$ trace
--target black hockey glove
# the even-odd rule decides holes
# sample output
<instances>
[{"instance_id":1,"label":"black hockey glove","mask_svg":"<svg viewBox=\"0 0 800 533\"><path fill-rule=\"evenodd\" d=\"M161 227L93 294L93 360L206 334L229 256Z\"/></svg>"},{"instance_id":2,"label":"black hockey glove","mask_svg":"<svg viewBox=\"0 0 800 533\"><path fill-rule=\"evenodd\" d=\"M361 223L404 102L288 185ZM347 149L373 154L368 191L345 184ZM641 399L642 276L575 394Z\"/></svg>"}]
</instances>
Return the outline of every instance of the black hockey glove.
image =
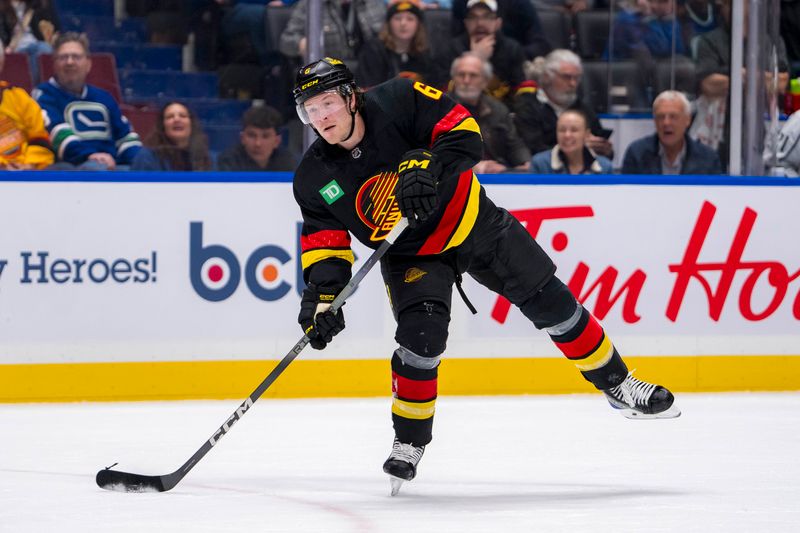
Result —
<instances>
[{"instance_id":1,"label":"black hockey glove","mask_svg":"<svg viewBox=\"0 0 800 533\"><path fill-rule=\"evenodd\" d=\"M432 152L421 149L415 149L405 153L399 165L398 173L399 177L395 192L401 214L408 219L410 228L414 228L419 224L427 220L437 207L438 201L436 190L439 176L441 172L441 166Z\"/></svg>"},{"instance_id":2,"label":"black hockey glove","mask_svg":"<svg viewBox=\"0 0 800 533\"><path fill-rule=\"evenodd\" d=\"M341 309L335 314L329 310L331 303L336 296L333 292L318 289L314 284L310 284L303 292L298 320L305 334L309 337L312 348L319 350L324 349L334 336L343 330L345 326L345 319Z\"/></svg>"}]
</instances>

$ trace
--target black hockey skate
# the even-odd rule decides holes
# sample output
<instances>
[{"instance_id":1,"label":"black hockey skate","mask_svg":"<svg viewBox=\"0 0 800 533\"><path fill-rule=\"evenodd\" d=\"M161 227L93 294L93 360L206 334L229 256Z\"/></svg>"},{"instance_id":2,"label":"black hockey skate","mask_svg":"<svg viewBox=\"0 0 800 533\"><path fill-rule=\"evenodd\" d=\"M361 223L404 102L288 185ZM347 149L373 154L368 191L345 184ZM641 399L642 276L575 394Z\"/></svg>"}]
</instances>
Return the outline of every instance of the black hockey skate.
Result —
<instances>
[{"instance_id":1,"label":"black hockey skate","mask_svg":"<svg viewBox=\"0 0 800 533\"><path fill-rule=\"evenodd\" d=\"M397 495L403 482L412 480L416 474L417 466L424 452L425 446L415 446L411 444L402 443L395 438L393 442L392 451L390 455L383 465L383 471L390 476L391 494L393 496Z\"/></svg>"},{"instance_id":2,"label":"black hockey skate","mask_svg":"<svg viewBox=\"0 0 800 533\"><path fill-rule=\"evenodd\" d=\"M603 391L612 407L619 410L621 414L627 418L632 419L675 418L680 416L681 412L674 404L674 396L669 390L661 386L645 382L633 377L632 370L621 384Z\"/></svg>"}]
</instances>

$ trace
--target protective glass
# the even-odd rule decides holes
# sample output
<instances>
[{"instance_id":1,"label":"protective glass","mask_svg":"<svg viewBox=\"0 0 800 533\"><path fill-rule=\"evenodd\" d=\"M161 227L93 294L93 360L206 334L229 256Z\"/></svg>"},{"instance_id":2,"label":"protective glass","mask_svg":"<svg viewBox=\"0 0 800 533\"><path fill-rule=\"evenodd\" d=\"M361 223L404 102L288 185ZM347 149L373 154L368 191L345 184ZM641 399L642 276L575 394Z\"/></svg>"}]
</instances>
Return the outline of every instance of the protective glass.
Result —
<instances>
[{"instance_id":1,"label":"protective glass","mask_svg":"<svg viewBox=\"0 0 800 533\"><path fill-rule=\"evenodd\" d=\"M296 105L297 113L303 124L310 124L321 120L326 117L336 113L345 107L346 103L344 98L340 94L337 89L330 89L319 94L301 104Z\"/></svg>"}]
</instances>

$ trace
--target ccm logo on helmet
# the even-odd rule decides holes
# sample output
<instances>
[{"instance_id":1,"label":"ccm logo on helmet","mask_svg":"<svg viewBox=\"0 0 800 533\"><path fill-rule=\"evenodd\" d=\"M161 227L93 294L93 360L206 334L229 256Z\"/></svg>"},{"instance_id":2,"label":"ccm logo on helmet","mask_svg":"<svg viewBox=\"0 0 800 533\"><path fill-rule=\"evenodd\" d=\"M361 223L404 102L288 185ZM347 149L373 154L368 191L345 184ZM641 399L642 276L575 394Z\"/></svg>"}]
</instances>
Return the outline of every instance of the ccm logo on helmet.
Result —
<instances>
[{"instance_id":1,"label":"ccm logo on helmet","mask_svg":"<svg viewBox=\"0 0 800 533\"><path fill-rule=\"evenodd\" d=\"M311 86L316 85L319 81L319 79L315 79L305 84L301 85L301 90L304 90Z\"/></svg>"},{"instance_id":2,"label":"ccm logo on helmet","mask_svg":"<svg viewBox=\"0 0 800 533\"><path fill-rule=\"evenodd\" d=\"M431 160L422 160L422 161L411 159L412 160L407 160L400 163L398 170L401 172L407 169L412 169L418 167L423 169L427 169Z\"/></svg>"}]
</instances>

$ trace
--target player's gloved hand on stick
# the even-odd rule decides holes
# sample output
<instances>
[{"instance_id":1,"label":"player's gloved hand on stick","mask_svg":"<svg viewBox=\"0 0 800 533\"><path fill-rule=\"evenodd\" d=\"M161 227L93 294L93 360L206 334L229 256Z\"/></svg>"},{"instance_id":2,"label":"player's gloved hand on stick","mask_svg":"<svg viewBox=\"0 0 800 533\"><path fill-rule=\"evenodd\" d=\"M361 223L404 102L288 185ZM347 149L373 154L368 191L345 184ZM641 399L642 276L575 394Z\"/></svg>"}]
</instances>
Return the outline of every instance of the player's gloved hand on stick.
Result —
<instances>
[{"instance_id":1,"label":"player's gloved hand on stick","mask_svg":"<svg viewBox=\"0 0 800 533\"><path fill-rule=\"evenodd\" d=\"M329 309L336 295L334 292L321 289L310 283L303 292L298 320L305 334L309 337L312 348L320 350L325 348L327 343L331 342L333 337L343 330L345 326L343 311L339 309L335 314Z\"/></svg>"},{"instance_id":2,"label":"player's gloved hand on stick","mask_svg":"<svg viewBox=\"0 0 800 533\"><path fill-rule=\"evenodd\" d=\"M410 228L415 227L429 218L436 208L438 203L436 189L441 170L441 166L432 152L424 149L415 149L405 153L399 165L398 173L399 179L395 190L395 194L402 216L408 219Z\"/></svg>"}]
</instances>

